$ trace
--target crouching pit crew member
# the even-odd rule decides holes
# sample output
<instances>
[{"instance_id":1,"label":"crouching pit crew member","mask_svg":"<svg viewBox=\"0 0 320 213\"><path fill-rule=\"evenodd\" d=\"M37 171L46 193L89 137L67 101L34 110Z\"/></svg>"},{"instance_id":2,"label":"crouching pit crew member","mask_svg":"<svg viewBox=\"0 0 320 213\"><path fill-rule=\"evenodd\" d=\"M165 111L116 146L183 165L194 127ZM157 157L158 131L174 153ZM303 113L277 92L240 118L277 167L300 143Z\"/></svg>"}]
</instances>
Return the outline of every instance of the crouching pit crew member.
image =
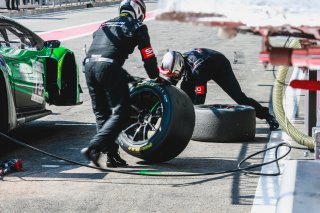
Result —
<instances>
[{"instance_id":1,"label":"crouching pit crew member","mask_svg":"<svg viewBox=\"0 0 320 213\"><path fill-rule=\"evenodd\" d=\"M243 93L239 84L234 74L229 60L221 53L214 50L202 48L197 48L183 54L175 51L171 51L166 53L163 58L160 70L161 74L167 77L172 84L176 85L182 77L180 88L186 92L193 102L195 104L204 104L205 102L207 90L207 83L209 80L213 80L237 103L241 105L248 105L254 107L256 112L256 116L260 119L265 119L269 125L271 130L275 130L279 128L279 124L272 114L271 116L268 108L263 106L253 99L248 97Z\"/></svg>"},{"instance_id":2,"label":"crouching pit crew member","mask_svg":"<svg viewBox=\"0 0 320 213\"><path fill-rule=\"evenodd\" d=\"M119 167L127 165L126 161L121 158L118 151L119 146L115 141L122 130L128 117L129 109L129 95L127 73L122 67L129 54L132 54L137 45L141 53L145 69L149 77L159 83L165 79L159 78L159 71L156 58L150 43L150 39L147 27L143 22L146 12L146 7L143 0L123 0L120 4L119 10L120 14L119 17L109 20L101 24L100 28L93 33L93 40L86 57L84 61L84 71L89 92L92 102L92 107L96 118L97 128L97 133L91 140L89 146L80 151L87 159L92 161L96 166L100 166L98 161L101 153L107 153L107 167Z\"/></svg>"}]
</instances>

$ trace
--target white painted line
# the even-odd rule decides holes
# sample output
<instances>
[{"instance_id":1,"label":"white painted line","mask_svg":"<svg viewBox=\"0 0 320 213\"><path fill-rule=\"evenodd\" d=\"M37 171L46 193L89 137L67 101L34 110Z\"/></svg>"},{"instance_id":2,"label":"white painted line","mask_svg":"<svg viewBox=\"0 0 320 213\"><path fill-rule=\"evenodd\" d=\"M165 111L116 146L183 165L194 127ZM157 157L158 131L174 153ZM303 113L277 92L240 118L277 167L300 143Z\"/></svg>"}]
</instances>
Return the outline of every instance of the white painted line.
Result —
<instances>
[{"instance_id":1,"label":"white painted line","mask_svg":"<svg viewBox=\"0 0 320 213\"><path fill-rule=\"evenodd\" d=\"M91 123L56 123L53 125L58 126L90 126L95 125L97 124Z\"/></svg>"},{"instance_id":2,"label":"white painted line","mask_svg":"<svg viewBox=\"0 0 320 213\"><path fill-rule=\"evenodd\" d=\"M69 27L66 27L53 30L42 32L37 34L40 35L47 34L53 32L60 31L64 31L73 29L87 26L95 24L100 24L106 21L106 19L103 20L94 22L78 25L73 26Z\"/></svg>"},{"instance_id":3,"label":"white painted line","mask_svg":"<svg viewBox=\"0 0 320 213\"><path fill-rule=\"evenodd\" d=\"M251 211L251 213L276 213L276 206L280 191L280 186L282 175L278 176L260 176L257 187ZM275 131L271 133L270 140L267 146L267 148L274 146L276 146L281 143L284 142L283 137L285 133L281 131ZM266 165L261 168L261 173L274 173L278 172L277 170L276 163ZM271 149L265 154L264 162L268 162L275 159L275 149ZM278 156L282 156L286 152L288 148L286 147L279 148ZM284 163L285 159L279 160L280 171L283 172Z\"/></svg>"},{"instance_id":4,"label":"white painted line","mask_svg":"<svg viewBox=\"0 0 320 213\"><path fill-rule=\"evenodd\" d=\"M42 165L43 168L58 168L61 166L57 165Z\"/></svg>"},{"instance_id":5,"label":"white painted line","mask_svg":"<svg viewBox=\"0 0 320 213\"><path fill-rule=\"evenodd\" d=\"M277 206L278 207L277 212L281 212L279 213L286 212L290 213L294 212L293 210L295 198L295 191L297 172L297 161L295 160L291 160L286 162L286 170L284 173L283 178L286 182L282 185L280 197L278 201ZM309 210L307 210L306 208L306 212L313 212ZM296 196L301 198L304 196Z\"/></svg>"},{"instance_id":6,"label":"white painted line","mask_svg":"<svg viewBox=\"0 0 320 213\"><path fill-rule=\"evenodd\" d=\"M95 7L89 8L83 8L67 10L52 12L43 13L30 15L15 17L12 18L15 19L19 19L33 17L44 16L48 17L49 16L59 15L62 14L75 13L77 12L87 10L85 11L92 10L103 10L107 8L110 8L110 6L116 5L119 3L113 3L115 4L111 4L108 6Z\"/></svg>"},{"instance_id":7,"label":"white painted line","mask_svg":"<svg viewBox=\"0 0 320 213\"><path fill-rule=\"evenodd\" d=\"M67 27L53 30L39 33L38 35L44 39L45 40L54 40L65 41L82 37L92 35L92 33L98 29L101 23L105 22L107 20L100 20L102 21L98 21L90 23ZM143 21L146 22L152 20L155 18L156 10L151 11L147 12L146 17L147 18Z\"/></svg>"},{"instance_id":8,"label":"white painted line","mask_svg":"<svg viewBox=\"0 0 320 213\"><path fill-rule=\"evenodd\" d=\"M76 36L70 37L68 37L64 39L60 39L59 41L62 41L60 42L65 41L66 41L79 38L87 36L92 35L93 32L88 32L90 33L81 34Z\"/></svg>"}]
</instances>

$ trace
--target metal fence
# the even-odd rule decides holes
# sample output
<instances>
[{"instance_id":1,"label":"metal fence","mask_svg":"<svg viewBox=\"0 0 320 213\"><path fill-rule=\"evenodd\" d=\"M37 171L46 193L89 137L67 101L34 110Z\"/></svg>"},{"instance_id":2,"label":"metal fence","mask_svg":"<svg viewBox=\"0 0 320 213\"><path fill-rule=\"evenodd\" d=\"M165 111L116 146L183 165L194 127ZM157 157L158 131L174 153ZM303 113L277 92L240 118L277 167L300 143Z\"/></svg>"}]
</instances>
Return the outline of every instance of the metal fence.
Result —
<instances>
[{"instance_id":1,"label":"metal fence","mask_svg":"<svg viewBox=\"0 0 320 213\"><path fill-rule=\"evenodd\" d=\"M92 0L19 0L20 2L20 7L34 6L34 7L38 6L39 7L58 6L67 5L77 5L82 4L95 2Z\"/></svg>"},{"instance_id":2,"label":"metal fence","mask_svg":"<svg viewBox=\"0 0 320 213\"><path fill-rule=\"evenodd\" d=\"M13 1L14 1L15 8L17 4L19 9L31 9L39 7L53 7L78 5L91 3L106 2L111 2L115 0L1 0L0 1L0 8L6 8L6 1L9 1L9 4L11 8L12 2Z\"/></svg>"}]
</instances>

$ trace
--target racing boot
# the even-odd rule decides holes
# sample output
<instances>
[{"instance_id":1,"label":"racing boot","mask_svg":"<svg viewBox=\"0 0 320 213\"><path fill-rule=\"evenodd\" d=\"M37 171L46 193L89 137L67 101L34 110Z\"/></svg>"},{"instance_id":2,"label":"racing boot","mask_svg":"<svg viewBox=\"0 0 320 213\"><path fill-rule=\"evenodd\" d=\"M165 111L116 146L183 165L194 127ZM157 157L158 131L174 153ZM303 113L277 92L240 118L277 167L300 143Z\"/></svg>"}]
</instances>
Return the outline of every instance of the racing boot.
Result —
<instances>
[{"instance_id":1,"label":"racing boot","mask_svg":"<svg viewBox=\"0 0 320 213\"><path fill-rule=\"evenodd\" d=\"M111 153L107 153L107 161L106 163L107 167L115 168L116 167L126 167L128 165L125 160L120 157L119 152L109 152Z\"/></svg>"},{"instance_id":2,"label":"racing boot","mask_svg":"<svg viewBox=\"0 0 320 213\"><path fill-rule=\"evenodd\" d=\"M100 167L100 163L99 165L98 161L101 153L96 151L97 150L88 147L81 149L81 154L90 161L92 161L96 167Z\"/></svg>"},{"instance_id":3,"label":"racing boot","mask_svg":"<svg viewBox=\"0 0 320 213\"><path fill-rule=\"evenodd\" d=\"M269 124L271 132L272 131L277 130L279 128L279 124L275 117L271 115L270 114L268 118L266 118L267 123Z\"/></svg>"}]
</instances>

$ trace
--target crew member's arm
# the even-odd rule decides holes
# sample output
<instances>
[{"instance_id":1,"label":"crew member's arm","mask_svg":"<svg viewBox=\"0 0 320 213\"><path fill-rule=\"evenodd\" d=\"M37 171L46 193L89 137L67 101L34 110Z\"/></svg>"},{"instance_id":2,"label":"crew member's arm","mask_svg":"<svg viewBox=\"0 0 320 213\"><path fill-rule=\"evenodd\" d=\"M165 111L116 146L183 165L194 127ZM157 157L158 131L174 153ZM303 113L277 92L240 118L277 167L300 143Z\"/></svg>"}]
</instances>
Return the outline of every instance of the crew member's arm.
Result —
<instances>
[{"instance_id":1,"label":"crew member's arm","mask_svg":"<svg viewBox=\"0 0 320 213\"><path fill-rule=\"evenodd\" d=\"M173 85L176 86L179 80L175 79L177 78L171 77L165 77L165 81L166 80L169 82L171 82L169 83Z\"/></svg>"},{"instance_id":2,"label":"crew member's arm","mask_svg":"<svg viewBox=\"0 0 320 213\"><path fill-rule=\"evenodd\" d=\"M142 59L144 63L144 67L149 77L149 78L154 79L159 77L159 72L157 64L157 60L152 48L149 35L148 30L146 25L143 24L137 29L136 34L138 41L138 47L141 53Z\"/></svg>"},{"instance_id":3,"label":"crew member's arm","mask_svg":"<svg viewBox=\"0 0 320 213\"><path fill-rule=\"evenodd\" d=\"M199 81L197 80L195 88L195 96L193 101L194 105L204 104L205 102L207 90L207 82L201 81L201 80Z\"/></svg>"},{"instance_id":4,"label":"crew member's arm","mask_svg":"<svg viewBox=\"0 0 320 213\"><path fill-rule=\"evenodd\" d=\"M205 103L206 96L207 90L207 82L202 80L199 76L193 75L193 78L191 79L185 80L184 78L183 81L181 83L180 88L189 96L192 101L194 105L203 104Z\"/></svg>"}]
</instances>

